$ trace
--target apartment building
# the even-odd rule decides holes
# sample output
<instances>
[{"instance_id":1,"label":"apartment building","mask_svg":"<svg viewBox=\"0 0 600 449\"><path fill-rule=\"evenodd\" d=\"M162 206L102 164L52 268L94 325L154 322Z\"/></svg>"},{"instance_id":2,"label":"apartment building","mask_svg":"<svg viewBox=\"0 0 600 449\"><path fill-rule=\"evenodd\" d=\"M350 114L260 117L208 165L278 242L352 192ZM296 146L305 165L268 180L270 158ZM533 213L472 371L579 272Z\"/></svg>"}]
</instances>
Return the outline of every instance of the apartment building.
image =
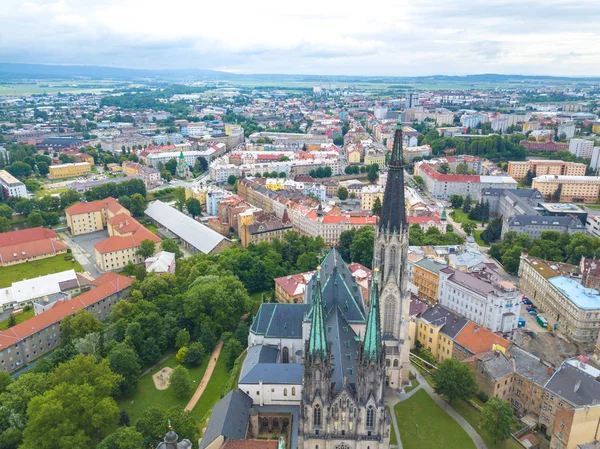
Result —
<instances>
[{"instance_id":1,"label":"apartment building","mask_svg":"<svg viewBox=\"0 0 600 449\"><path fill-rule=\"evenodd\" d=\"M422 146L403 147L403 155L405 163L412 164L413 160L417 157L421 157L421 158L433 155L432 154L432 148L428 145L420 145Z\"/></svg>"},{"instance_id":2,"label":"apartment building","mask_svg":"<svg viewBox=\"0 0 600 449\"><path fill-rule=\"evenodd\" d=\"M72 235L77 235L90 233L102 230L106 227L107 220L119 214L125 214L130 215L129 211L118 203L115 198L110 197L103 200L88 202L79 202L65 209L66 220L68 228Z\"/></svg>"},{"instance_id":3,"label":"apartment building","mask_svg":"<svg viewBox=\"0 0 600 449\"><path fill-rule=\"evenodd\" d=\"M266 242L271 243L274 239L282 240L286 234L294 229L286 213L282 219L271 217L271 219L261 220L260 221L252 220L252 223L241 225L239 230L242 246L246 247L253 243L255 245L261 242Z\"/></svg>"},{"instance_id":4,"label":"apartment building","mask_svg":"<svg viewBox=\"0 0 600 449\"><path fill-rule=\"evenodd\" d=\"M567 162L559 160L529 160L527 161L509 161L508 166L508 174L516 180L520 181L524 179L529 171L534 177L549 175L584 176L585 176L587 167L585 163Z\"/></svg>"},{"instance_id":5,"label":"apartment building","mask_svg":"<svg viewBox=\"0 0 600 449\"><path fill-rule=\"evenodd\" d=\"M107 273L92 282L93 288L89 291L66 301L57 301L52 308L35 316L0 333L0 369L8 372L12 372L26 365L31 361L48 353L60 345L60 325L62 320L80 310L85 310L93 313L98 319L103 320L107 318L114 304L128 295L132 279L113 273Z\"/></svg>"},{"instance_id":6,"label":"apartment building","mask_svg":"<svg viewBox=\"0 0 600 449\"><path fill-rule=\"evenodd\" d=\"M532 188L537 189L545 197L550 197L559 191L559 202L573 202L577 203L586 202L595 202L598 200L600 185L600 177L596 176L568 176L546 175L532 179Z\"/></svg>"},{"instance_id":7,"label":"apartment building","mask_svg":"<svg viewBox=\"0 0 600 449\"><path fill-rule=\"evenodd\" d=\"M440 277L438 302L445 307L480 325L484 326L494 332L510 333L517 327L521 304L521 295L514 285L500 276L497 272L485 266L469 273L460 271L449 267L440 270Z\"/></svg>"},{"instance_id":8,"label":"apartment building","mask_svg":"<svg viewBox=\"0 0 600 449\"><path fill-rule=\"evenodd\" d=\"M15 198L27 197L27 190L24 184L16 178L11 174L5 170L0 170L0 184L2 188L3 198L6 199L17 197Z\"/></svg>"},{"instance_id":9,"label":"apartment building","mask_svg":"<svg viewBox=\"0 0 600 449\"><path fill-rule=\"evenodd\" d=\"M152 167L145 166L139 163L128 161L122 163L122 167L124 171L127 176L142 175L146 189L150 189L159 185L161 181L161 177L160 172L156 169Z\"/></svg>"},{"instance_id":10,"label":"apartment building","mask_svg":"<svg viewBox=\"0 0 600 449\"><path fill-rule=\"evenodd\" d=\"M413 274L412 281L418 290L418 297L428 302L428 304L433 305L437 304L439 295L438 291L440 271L448 265L436 260L427 258L424 258L413 265Z\"/></svg>"},{"instance_id":11,"label":"apartment building","mask_svg":"<svg viewBox=\"0 0 600 449\"><path fill-rule=\"evenodd\" d=\"M438 304L432 308L424 312L416 321L416 340L422 347L431 351L436 361L439 362L453 357L454 349L454 340L458 333L469 323L467 319Z\"/></svg>"},{"instance_id":12,"label":"apartment building","mask_svg":"<svg viewBox=\"0 0 600 449\"><path fill-rule=\"evenodd\" d=\"M498 350L504 352L509 348L510 344L508 340L473 322L469 321L459 332L454 338L453 353L453 358L462 361L474 355L490 351Z\"/></svg>"},{"instance_id":13,"label":"apartment building","mask_svg":"<svg viewBox=\"0 0 600 449\"><path fill-rule=\"evenodd\" d=\"M600 420L600 403L567 409L558 410L555 416L553 431L551 435L550 449L597 449L598 431L598 423Z\"/></svg>"},{"instance_id":14,"label":"apartment building","mask_svg":"<svg viewBox=\"0 0 600 449\"><path fill-rule=\"evenodd\" d=\"M536 207L540 202L544 201L544 197L535 189L497 189L487 188L482 190L481 195L481 199L489 204L490 215L495 216L502 217L506 219L511 216L516 215L534 215L538 214Z\"/></svg>"},{"instance_id":15,"label":"apartment building","mask_svg":"<svg viewBox=\"0 0 600 449\"><path fill-rule=\"evenodd\" d=\"M551 216L529 215L515 215L504 219L502 225L501 239L508 232L512 231L518 234L526 234L533 238L539 238L544 231L555 231L561 233L567 233L571 235L577 232L585 232L586 228L580 220L571 216Z\"/></svg>"},{"instance_id":16,"label":"apartment building","mask_svg":"<svg viewBox=\"0 0 600 449\"><path fill-rule=\"evenodd\" d=\"M363 186L360 192L360 196L361 210L372 211L374 206L377 199L382 203L384 191L378 186L368 185L370 186Z\"/></svg>"},{"instance_id":17,"label":"apartment building","mask_svg":"<svg viewBox=\"0 0 600 449\"><path fill-rule=\"evenodd\" d=\"M53 165L49 166L49 172L48 179L57 179L74 177L83 176L87 174L91 173L91 167L92 165L88 162L82 162L78 163L71 163L59 165Z\"/></svg>"},{"instance_id":18,"label":"apartment building","mask_svg":"<svg viewBox=\"0 0 600 449\"><path fill-rule=\"evenodd\" d=\"M68 248L63 242L59 240L56 232L52 230L40 227L8 232L0 233L0 266L4 267L56 256L57 255L66 253Z\"/></svg>"},{"instance_id":19,"label":"apartment building","mask_svg":"<svg viewBox=\"0 0 600 449\"><path fill-rule=\"evenodd\" d=\"M592 155L594 144L594 140L576 139L571 139L569 142L569 152L575 156L584 158L588 159L592 157Z\"/></svg>"},{"instance_id":20,"label":"apartment building","mask_svg":"<svg viewBox=\"0 0 600 449\"><path fill-rule=\"evenodd\" d=\"M600 293L596 290L584 286L573 275L579 273L579 267L565 264L557 264L529 257L525 251L521 257L519 272L521 289L536 305L552 325L557 324L557 331L566 337L578 343L595 344L598 338L600 329L597 325L600 318Z\"/></svg>"}]
</instances>

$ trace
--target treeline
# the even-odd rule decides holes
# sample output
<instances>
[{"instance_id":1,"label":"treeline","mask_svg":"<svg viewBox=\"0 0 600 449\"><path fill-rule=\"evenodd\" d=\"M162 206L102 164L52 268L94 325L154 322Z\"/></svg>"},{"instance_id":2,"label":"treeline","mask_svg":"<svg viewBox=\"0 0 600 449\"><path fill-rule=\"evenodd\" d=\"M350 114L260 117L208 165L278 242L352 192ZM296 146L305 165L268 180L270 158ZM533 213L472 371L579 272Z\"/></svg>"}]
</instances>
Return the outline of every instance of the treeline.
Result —
<instances>
[{"instance_id":1,"label":"treeline","mask_svg":"<svg viewBox=\"0 0 600 449\"><path fill-rule=\"evenodd\" d=\"M489 251L490 255L501 262L509 273L517 274L522 250L527 249L530 256L547 260L572 264L579 264L581 257L594 258L599 254L600 239L581 232L571 235L554 231L543 231L539 239L533 239L526 234L520 234L512 231L506 233L502 241L492 245Z\"/></svg>"},{"instance_id":2,"label":"treeline","mask_svg":"<svg viewBox=\"0 0 600 449\"><path fill-rule=\"evenodd\" d=\"M433 155L440 155L445 149L456 148L456 155L463 154L484 157L493 160L524 160L527 155L527 151L525 147L519 143L524 136L520 135L501 136L493 135L486 137L461 138L449 137L441 137L437 130L433 129L427 133L421 143L431 145Z\"/></svg>"}]
</instances>

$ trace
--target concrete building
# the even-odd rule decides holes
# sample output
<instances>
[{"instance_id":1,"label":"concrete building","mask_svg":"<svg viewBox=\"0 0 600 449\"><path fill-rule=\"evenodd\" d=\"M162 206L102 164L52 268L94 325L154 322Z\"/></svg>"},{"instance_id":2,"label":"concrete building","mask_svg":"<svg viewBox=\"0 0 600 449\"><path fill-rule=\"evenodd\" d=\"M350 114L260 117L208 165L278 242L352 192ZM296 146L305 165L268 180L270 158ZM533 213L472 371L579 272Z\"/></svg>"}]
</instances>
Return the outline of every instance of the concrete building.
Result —
<instances>
[{"instance_id":1,"label":"concrete building","mask_svg":"<svg viewBox=\"0 0 600 449\"><path fill-rule=\"evenodd\" d=\"M556 412L553 429L551 434L550 449L598 449L598 423L600 420L600 404L593 404L565 409L561 408Z\"/></svg>"},{"instance_id":2,"label":"concrete building","mask_svg":"<svg viewBox=\"0 0 600 449\"><path fill-rule=\"evenodd\" d=\"M71 163L59 165L53 165L49 166L49 172L48 179L57 179L82 176L91 173L91 164L88 162L82 162L80 163Z\"/></svg>"},{"instance_id":3,"label":"concrete building","mask_svg":"<svg viewBox=\"0 0 600 449\"><path fill-rule=\"evenodd\" d=\"M26 365L31 361L48 353L60 345L61 341L61 330L60 321L80 310L86 310L93 313L98 319L103 320L107 318L114 304L127 296L133 279L113 273L107 273L92 282L93 288L89 291L64 302L58 302L51 309L12 327L5 331L0 332L0 369L8 372L12 372Z\"/></svg>"},{"instance_id":4,"label":"concrete building","mask_svg":"<svg viewBox=\"0 0 600 449\"><path fill-rule=\"evenodd\" d=\"M127 161L122 163L122 167L124 171L127 176L142 175L146 189L150 189L155 187L161 183L161 177L160 172L156 169L152 167L145 166L139 163Z\"/></svg>"},{"instance_id":5,"label":"concrete building","mask_svg":"<svg viewBox=\"0 0 600 449\"><path fill-rule=\"evenodd\" d=\"M567 121L562 123L558 126L558 130L557 134L560 139L571 139L573 138L575 134L576 128L575 122L571 121Z\"/></svg>"},{"instance_id":6,"label":"concrete building","mask_svg":"<svg viewBox=\"0 0 600 449\"><path fill-rule=\"evenodd\" d=\"M404 147L403 150L403 154L405 162L411 165L415 157L419 157L423 158L432 155L432 151L430 145L420 145L422 146Z\"/></svg>"},{"instance_id":7,"label":"concrete building","mask_svg":"<svg viewBox=\"0 0 600 449\"><path fill-rule=\"evenodd\" d=\"M464 272L448 267L440 270L439 296L438 301L441 305L494 332L511 333L516 328L521 306L520 294L513 284L505 280L496 272L488 268L483 267L470 273Z\"/></svg>"},{"instance_id":8,"label":"concrete building","mask_svg":"<svg viewBox=\"0 0 600 449\"><path fill-rule=\"evenodd\" d=\"M520 181L524 179L529 171L532 173L533 177L548 175L584 176L586 176L587 164L572 162L566 162L558 160L529 160L527 161L509 161L508 166L508 174L516 180Z\"/></svg>"},{"instance_id":9,"label":"concrete building","mask_svg":"<svg viewBox=\"0 0 600 449\"><path fill-rule=\"evenodd\" d=\"M477 354L498 350L504 352L509 348L510 344L508 340L473 322L469 321L458 333L454 338L453 353L453 359L460 360L464 360Z\"/></svg>"},{"instance_id":10,"label":"concrete building","mask_svg":"<svg viewBox=\"0 0 600 449\"><path fill-rule=\"evenodd\" d=\"M481 191L481 199L489 204L490 215L501 217L505 219L515 215L534 215L538 214L536 207L544 198L536 189L494 189L488 188Z\"/></svg>"},{"instance_id":11,"label":"concrete building","mask_svg":"<svg viewBox=\"0 0 600 449\"><path fill-rule=\"evenodd\" d=\"M66 220L69 231L73 235L78 235L96 232L105 229L108 220L118 214L125 214L130 215L129 211L118 203L116 199L110 197L103 200L88 202L79 202L65 209Z\"/></svg>"},{"instance_id":12,"label":"concrete building","mask_svg":"<svg viewBox=\"0 0 600 449\"><path fill-rule=\"evenodd\" d=\"M503 219L501 238L508 232L515 232L518 234L526 234L533 238L539 238L544 231L556 231L561 233L565 232L571 235L577 232L585 232L585 227L579 219L569 216L551 216L529 215L517 215Z\"/></svg>"},{"instance_id":13,"label":"concrete building","mask_svg":"<svg viewBox=\"0 0 600 449\"><path fill-rule=\"evenodd\" d=\"M569 152L577 157L581 157L587 159L591 159L594 145L594 140L576 139L571 139L569 143Z\"/></svg>"},{"instance_id":14,"label":"concrete building","mask_svg":"<svg viewBox=\"0 0 600 449\"><path fill-rule=\"evenodd\" d=\"M418 288L418 297L426 301L431 305L437 304L439 295L438 291L440 270L446 267L447 265L434 259L424 258L413 265L412 283Z\"/></svg>"},{"instance_id":15,"label":"concrete building","mask_svg":"<svg viewBox=\"0 0 600 449\"><path fill-rule=\"evenodd\" d=\"M559 196L559 202L573 202L577 203L586 202L595 202L598 200L600 185L600 177L588 176L568 176L546 175L532 179L532 188L536 189L545 197Z\"/></svg>"},{"instance_id":16,"label":"concrete building","mask_svg":"<svg viewBox=\"0 0 600 449\"><path fill-rule=\"evenodd\" d=\"M0 170L0 184L2 188L3 198L7 199L15 197L18 198L27 198L27 190L24 184L8 172L5 170Z\"/></svg>"}]
</instances>

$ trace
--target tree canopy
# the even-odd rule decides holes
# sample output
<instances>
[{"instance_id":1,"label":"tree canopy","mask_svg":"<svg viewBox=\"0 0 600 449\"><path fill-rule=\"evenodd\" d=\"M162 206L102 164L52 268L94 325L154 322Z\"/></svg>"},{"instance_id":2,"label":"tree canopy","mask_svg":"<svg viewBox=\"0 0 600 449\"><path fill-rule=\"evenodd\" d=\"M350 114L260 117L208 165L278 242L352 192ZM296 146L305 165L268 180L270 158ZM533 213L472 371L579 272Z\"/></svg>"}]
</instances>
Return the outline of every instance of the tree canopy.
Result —
<instances>
[{"instance_id":1,"label":"tree canopy","mask_svg":"<svg viewBox=\"0 0 600 449\"><path fill-rule=\"evenodd\" d=\"M476 393L478 389L476 381L473 373L469 366L457 360L451 359L447 359L438 365L438 369L434 372L432 376L435 383L435 392L445 396L448 400L451 403L457 400L468 400Z\"/></svg>"}]
</instances>

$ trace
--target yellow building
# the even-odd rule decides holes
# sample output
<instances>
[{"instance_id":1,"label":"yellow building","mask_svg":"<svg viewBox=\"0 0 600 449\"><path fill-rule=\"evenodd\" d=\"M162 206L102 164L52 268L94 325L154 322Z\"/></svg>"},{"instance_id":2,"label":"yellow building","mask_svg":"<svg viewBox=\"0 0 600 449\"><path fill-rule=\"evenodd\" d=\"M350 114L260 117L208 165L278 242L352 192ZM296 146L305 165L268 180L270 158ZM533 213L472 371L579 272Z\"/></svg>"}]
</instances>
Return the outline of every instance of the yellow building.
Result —
<instances>
[{"instance_id":1,"label":"yellow building","mask_svg":"<svg viewBox=\"0 0 600 449\"><path fill-rule=\"evenodd\" d=\"M526 132L533 131L539 129L539 122L535 121L531 121L533 122L529 122L523 123L523 133L528 133Z\"/></svg>"},{"instance_id":2,"label":"yellow building","mask_svg":"<svg viewBox=\"0 0 600 449\"><path fill-rule=\"evenodd\" d=\"M372 190L364 189L362 190L360 195L361 205L361 209L367 211L371 211L378 197L381 203L383 200L383 192L376 188Z\"/></svg>"},{"instance_id":3,"label":"yellow building","mask_svg":"<svg viewBox=\"0 0 600 449\"><path fill-rule=\"evenodd\" d=\"M545 175L533 179L532 188L536 189L544 196L552 195L560 188L560 202L596 202L599 196L600 182L600 177L594 176L567 176Z\"/></svg>"},{"instance_id":4,"label":"yellow building","mask_svg":"<svg viewBox=\"0 0 600 449\"><path fill-rule=\"evenodd\" d=\"M413 265L413 283L418 289L418 296L422 299L426 301L431 305L437 304L438 300L439 272L442 268L446 267L446 265L432 259L424 258Z\"/></svg>"},{"instance_id":5,"label":"yellow building","mask_svg":"<svg viewBox=\"0 0 600 449\"><path fill-rule=\"evenodd\" d=\"M568 162L557 160L531 160L529 161L509 161L508 166L508 174L516 180L519 181L525 178L528 172L531 171L534 177L550 175L585 176L587 167L587 165L582 163Z\"/></svg>"},{"instance_id":6,"label":"yellow building","mask_svg":"<svg viewBox=\"0 0 600 449\"><path fill-rule=\"evenodd\" d=\"M377 164L382 169L385 165L385 154L372 150L368 150L365 155L364 160L364 165L368 166L373 164Z\"/></svg>"},{"instance_id":7,"label":"yellow building","mask_svg":"<svg viewBox=\"0 0 600 449\"><path fill-rule=\"evenodd\" d=\"M600 134L600 122L594 122L592 126L592 132L595 134Z\"/></svg>"},{"instance_id":8,"label":"yellow building","mask_svg":"<svg viewBox=\"0 0 600 449\"><path fill-rule=\"evenodd\" d=\"M430 351L437 362L440 362L453 356L454 348L454 338L469 321L462 317L439 305L437 305L423 313L423 315L416 320L416 340L422 347Z\"/></svg>"},{"instance_id":9,"label":"yellow building","mask_svg":"<svg viewBox=\"0 0 600 449\"><path fill-rule=\"evenodd\" d=\"M361 154L359 150L353 150L348 153L348 163L351 164L359 164L361 160Z\"/></svg>"},{"instance_id":10,"label":"yellow building","mask_svg":"<svg viewBox=\"0 0 600 449\"><path fill-rule=\"evenodd\" d=\"M49 168L49 179L56 179L81 176L91 173L91 164L88 162L82 162L80 163L71 163L59 165L51 165Z\"/></svg>"},{"instance_id":11,"label":"yellow building","mask_svg":"<svg viewBox=\"0 0 600 449\"><path fill-rule=\"evenodd\" d=\"M600 437L598 430L598 424L600 421L600 404L595 404L558 411L556 414L552 436L550 444L550 449L577 449L580 445L597 441Z\"/></svg>"},{"instance_id":12,"label":"yellow building","mask_svg":"<svg viewBox=\"0 0 600 449\"><path fill-rule=\"evenodd\" d=\"M208 188L201 187L195 186L185 188L185 195L186 199L190 198L194 198L198 200L203 208L204 210L205 208L207 198Z\"/></svg>"},{"instance_id":13,"label":"yellow building","mask_svg":"<svg viewBox=\"0 0 600 449\"><path fill-rule=\"evenodd\" d=\"M107 169L113 174L117 173L121 173L123 171L122 167L118 164L114 163L109 163L111 164L107 164Z\"/></svg>"},{"instance_id":14,"label":"yellow building","mask_svg":"<svg viewBox=\"0 0 600 449\"><path fill-rule=\"evenodd\" d=\"M72 235L77 235L90 233L102 230L105 228L108 220L118 214L125 214L129 215L130 213L127 209L120 205L116 199L110 197L104 200L89 202L79 202L69 207L65 210L67 225Z\"/></svg>"}]
</instances>

